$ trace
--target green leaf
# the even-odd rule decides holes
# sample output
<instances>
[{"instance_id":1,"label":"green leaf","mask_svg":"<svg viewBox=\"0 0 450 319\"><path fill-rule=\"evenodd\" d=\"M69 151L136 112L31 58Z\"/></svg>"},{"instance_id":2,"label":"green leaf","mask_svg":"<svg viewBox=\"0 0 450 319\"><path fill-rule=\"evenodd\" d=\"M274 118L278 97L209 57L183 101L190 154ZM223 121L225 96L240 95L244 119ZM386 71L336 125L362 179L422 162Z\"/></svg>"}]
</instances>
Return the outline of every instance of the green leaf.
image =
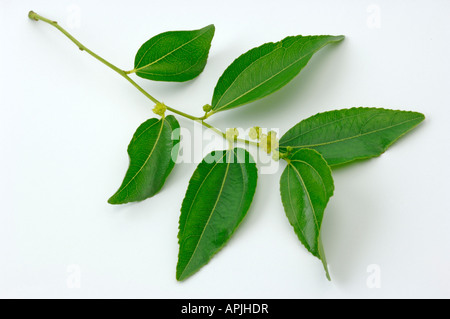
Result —
<instances>
[{"instance_id":1,"label":"green leaf","mask_svg":"<svg viewBox=\"0 0 450 319\"><path fill-rule=\"evenodd\" d=\"M137 201L141 201L153 196L161 189L166 179L174 167L178 153L179 141L179 135L171 134L177 129L179 129L179 125L174 116L170 115L160 119L152 118L143 123L136 131L128 147L128 152L130 159L130 164L122 184L119 189L108 201L111 204L122 204Z\"/></svg>"},{"instance_id":2,"label":"green leaf","mask_svg":"<svg viewBox=\"0 0 450 319\"><path fill-rule=\"evenodd\" d=\"M176 276L177 280L183 280L194 274L203 266L226 244L245 216L251 204L255 192L257 181L257 169L253 159L246 150L239 148L226 151L215 151L206 156L198 166L191 179L182 205L179 226L179 252Z\"/></svg>"},{"instance_id":3,"label":"green leaf","mask_svg":"<svg viewBox=\"0 0 450 319\"><path fill-rule=\"evenodd\" d=\"M206 64L212 39L214 35L215 29L214 25L210 25L202 29L190 31L173 31L162 33L145 42L138 51L135 58L134 71L139 76L146 79L158 81L172 81L181 82L190 80L198 76L203 70Z\"/></svg>"},{"instance_id":4,"label":"green leaf","mask_svg":"<svg viewBox=\"0 0 450 319\"><path fill-rule=\"evenodd\" d=\"M319 153L310 149L303 149L296 152L288 162L288 164L283 173L280 180L280 189L282 201L286 215L289 221L302 244L307 248L307 250L322 261L327 277L330 281L327 264L320 236L321 227L325 209L330 198L335 190L330 168L327 163Z\"/></svg>"},{"instance_id":5,"label":"green leaf","mask_svg":"<svg viewBox=\"0 0 450 319\"><path fill-rule=\"evenodd\" d=\"M288 37L281 41L276 43L267 43L259 47L253 49L242 55L238 58L228 67L220 78L214 90L212 101L212 109L213 113L237 107L254 101L262 98L280 89L295 77L309 61L313 54L329 43L336 42L343 40L345 36L297 36L293 37Z\"/></svg>"},{"instance_id":6,"label":"green leaf","mask_svg":"<svg viewBox=\"0 0 450 319\"><path fill-rule=\"evenodd\" d=\"M289 148L295 149L310 148L317 150L325 158L329 165L337 165L380 155L399 138L424 120L424 115L416 112L389 110L380 108L352 108L321 113L302 121L293 127L281 138L279 143L281 152L287 152Z\"/></svg>"}]
</instances>

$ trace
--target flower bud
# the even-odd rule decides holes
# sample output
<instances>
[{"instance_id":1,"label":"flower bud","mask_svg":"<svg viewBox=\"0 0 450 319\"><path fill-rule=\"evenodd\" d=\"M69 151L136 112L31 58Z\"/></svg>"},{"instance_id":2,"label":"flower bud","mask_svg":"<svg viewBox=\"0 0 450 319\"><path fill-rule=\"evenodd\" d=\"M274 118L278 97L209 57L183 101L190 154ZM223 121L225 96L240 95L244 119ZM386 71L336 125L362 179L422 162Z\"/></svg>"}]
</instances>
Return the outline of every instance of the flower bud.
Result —
<instances>
[{"instance_id":1,"label":"flower bud","mask_svg":"<svg viewBox=\"0 0 450 319\"><path fill-rule=\"evenodd\" d=\"M164 116L165 112L167 108L167 106L163 103L158 103L154 106L153 111L154 113L161 116Z\"/></svg>"},{"instance_id":2,"label":"flower bud","mask_svg":"<svg viewBox=\"0 0 450 319\"><path fill-rule=\"evenodd\" d=\"M203 107L203 111L206 113L210 112L212 110L212 106L208 104L205 104Z\"/></svg>"}]
</instances>

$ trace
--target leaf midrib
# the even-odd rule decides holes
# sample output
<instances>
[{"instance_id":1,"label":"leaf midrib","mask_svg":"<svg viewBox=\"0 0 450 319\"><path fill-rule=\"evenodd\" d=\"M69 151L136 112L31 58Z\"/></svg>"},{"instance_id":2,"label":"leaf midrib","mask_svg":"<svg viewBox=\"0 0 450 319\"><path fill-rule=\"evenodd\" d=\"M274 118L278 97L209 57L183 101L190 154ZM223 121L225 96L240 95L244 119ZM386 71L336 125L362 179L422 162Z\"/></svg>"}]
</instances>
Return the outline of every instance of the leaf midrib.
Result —
<instances>
[{"instance_id":1,"label":"leaf midrib","mask_svg":"<svg viewBox=\"0 0 450 319\"><path fill-rule=\"evenodd\" d=\"M285 68L284 68L267 79L263 81L246 92L237 97L233 100L215 110L217 112L228 106L241 98L246 95L247 95L256 89L272 79L280 74L284 72L288 69L293 65L301 61L306 55L305 55L300 58L294 62L290 64ZM244 73L244 72L248 67L242 71L238 76L236 79ZM263 57L259 57L254 63L261 59ZM275 52L279 49L277 49L271 52L271 53Z\"/></svg>"},{"instance_id":2,"label":"leaf midrib","mask_svg":"<svg viewBox=\"0 0 450 319\"><path fill-rule=\"evenodd\" d=\"M201 30L196 30L199 31L199 35L188 41L166 54L154 61L144 66L140 67L134 70L137 72L154 64L160 61L170 55L174 52L181 49L182 48L186 45L194 41L203 35L209 30L207 29L200 33ZM141 63L145 56L148 52L154 45L151 46L151 47L146 50L139 62L138 65ZM159 39L162 40L163 38Z\"/></svg>"},{"instance_id":3,"label":"leaf midrib","mask_svg":"<svg viewBox=\"0 0 450 319\"><path fill-rule=\"evenodd\" d=\"M229 169L231 161L228 161L227 164L226 170L224 175L221 187L218 194L217 199L212 210L206 223L198 240L195 248L190 257L188 262L181 273L179 277L180 278L182 278L184 273L189 266L198 248L202 238L212 217L214 213L220 198L222 194L226 179L227 179ZM224 154L228 156L228 151Z\"/></svg>"},{"instance_id":4,"label":"leaf midrib","mask_svg":"<svg viewBox=\"0 0 450 319\"><path fill-rule=\"evenodd\" d=\"M307 195L308 199L308 201L312 209L315 223L317 232L319 233L320 231L320 227L318 224L316 213L314 206L311 199L310 194L300 173L294 165L290 164L289 164L294 170L295 171L297 176L301 183L303 188ZM299 162L301 162L300 160Z\"/></svg>"},{"instance_id":5,"label":"leaf midrib","mask_svg":"<svg viewBox=\"0 0 450 319\"><path fill-rule=\"evenodd\" d=\"M321 174L317 171L317 169L307 162L306 161L298 160L294 160L296 159L290 161L293 162L298 162L303 164L311 168L319 177L322 183L322 187L327 195L327 197L329 196L328 192L325 186L325 183L323 179ZM331 193L330 196L332 195Z\"/></svg>"},{"instance_id":6,"label":"leaf midrib","mask_svg":"<svg viewBox=\"0 0 450 319\"><path fill-rule=\"evenodd\" d=\"M192 202L187 213L185 221L186 219L186 222L189 218L191 211L192 213L192 208L198 195L204 184L215 168L223 159L227 154L226 151L225 153L220 160L215 163L203 180L199 186L192 200ZM181 239L183 237L185 229L185 225L183 225L183 233L178 237Z\"/></svg>"},{"instance_id":7,"label":"leaf midrib","mask_svg":"<svg viewBox=\"0 0 450 319\"><path fill-rule=\"evenodd\" d=\"M321 241L321 225L319 225L316 239L317 243L317 251L318 257L322 262L323 263L327 278L331 281L326 260L325 254L323 250L323 245ZM322 187L327 198L326 199L326 203L327 205L330 198L333 194L329 194L327 190L326 186L321 174L317 171L317 169L310 164L305 161L297 160L291 160L291 162L299 162L304 164L310 167L319 177L321 181ZM309 191L308 193L308 197L310 201L311 205L312 205L311 200L309 196ZM317 226L317 220L315 215L316 224ZM333 186L333 193L334 191L334 184ZM315 209L314 211L314 216L315 214Z\"/></svg>"},{"instance_id":8,"label":"leaf midrib","mask_svg":"<svg viewBox=\"0 0 450 319\"><path fill-rule=\"evenodd\" d=\"M161 123L161 127L159 131L155 142L150 153L145 161L136 174L130 179L128 183L119 190L116 195L118 195L129 186L132 181L137 177L146 165L150 159L160 139L161 135L164 125L165 118L164 117L160 119ZM148 130L146 130L141 134L140 133L139 137L146 131ZM152 124L151 128L153 126Z\"/></svg>"},{"instance_id":9,"label":"leaf midrib","mask_svg":"<svg viewBox=\"0 0 450 319\"><path fill-rule=\"evenodd\" d=\"M214 112L217 112L225 108L239 99L253 91L273 78L284 72L290 68L294 65L302 60L309 55L313 54L325 46L329 43L335 41L331 40L321 46L316 49L311 51L307 54L303 55L292 63L287 66L267 79L251 89L237 97L233 100L222 106L217 109L213 109ZM288 50L286 48L280 47L263 56L259 57L258 59L253 62L243 70L241 72L227 89L224 93L219 100L216 105L218 105L220 101L224 96L226 92L230 89L241 75L252 65L264 57L275 52L280 49ZM294 42L292 45L300 40ZM305 42L304 46L308 42Z\"/></svg>"},{"instance_id":10,"label":"leaf midrib","mask_svg":"<svg viewBox=\"0 0 450 319\"><path fill-rule=\"evenodd\" d=\"M280 139L280 144L285 144L304 135L308 134L312 132L327 126L343 121L356 117L361 116L361 113L360 113L349 116L343 117L339 119L334 120L330 122L317 126L305 132L301 132L288 139L284 141L281 141ZM373 112L375 112L378 110L374 109ZM324 114L326 113L320 113L322 114L317 114L319 115ZM312 117L311 120L313 119Z\"/></svg>"},{"instance_id":11,"label":"leaf midrib","mask_svg":"<svg viewBox=\"0 0 450 319\"><path fill-rule=\"evenodd\" d=\"M362 136L373 134L377 133L381 131L390 129L404 124L410 122L420 119L420 117L419 117L412 119L398 123L397 124L388 126L380 129L349 137L341 139L331 141L322 143L313 144L296 146L290 146L293 148L301 148L314 147L333 144L361 137Z\"/></svg>"},{"instance_id":12,"label":"leaf midrib","mask_svg":"<svg viewBox=\"0 0 450 319\"><path fill-rule=\"evenodd\" d=\"M166 73L168 74L162 73L158 73L145 71L139 70L139 73L148 75L163 76L175 76L180 75L186 73L201 63L201 58L205 55L202 55L197 61L188 68L183 70L183 71L175 73Z\"/></svg>"},{"instance_id":13,"label":"leaf midrib","mask_svg":"<svg viewBox=\"0 0 450 319\"><path fill-rule=\"evenodd\" d=\"M269 52L259 57L242 70L238 75L228 87L225 91L221 96L216 105L220 105L219 104L223 98L230 89L242 74L249 68L258 61L264 57L274 52L281 48L276 48L276 49ZM221 109L220 107L219 110ZM273 44L275 44L274 42Z\"/></svg>"},{"instance_id":14,"label":"leaf midrib","mask_svg":"<svg viewBox=\"0 0 450 319\"><path fill-rule=\"evenodd\" d=\"M297 229L299 229L305 239L305 246L307 245L309 246L308 242L307 244L305 233L303 231L302 227L300 227L300 223L297 215L293 206L292 201L291 191L290 182L290 169L289 169L291 165L289 165L288 168L287 174L288 186L287 184L288 188L289 203L295 219L297 227ZM311 251L311 247L307 247L309 251L310 249Z\"/></svg>"}]
</instances>

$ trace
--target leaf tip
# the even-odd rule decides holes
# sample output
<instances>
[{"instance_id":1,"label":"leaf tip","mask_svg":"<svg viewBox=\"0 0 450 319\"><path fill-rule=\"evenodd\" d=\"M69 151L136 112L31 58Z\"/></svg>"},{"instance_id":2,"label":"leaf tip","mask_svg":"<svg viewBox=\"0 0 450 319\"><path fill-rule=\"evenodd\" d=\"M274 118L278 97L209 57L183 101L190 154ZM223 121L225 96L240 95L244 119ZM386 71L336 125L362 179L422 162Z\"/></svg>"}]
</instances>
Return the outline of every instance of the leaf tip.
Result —
<instances>
[{"instance_id":1,"label":"leaf tip","mask_svg":"<svg viewBox=\"0 0 450 319\"><path fill-rule=\"evenodd\" d=\"M185 271L180 269L177 267L176 274L176 279L178 282L182 282L183 281L189 277L189 275L186 276L185 273Z\"/></svg>"},{"instance_id":2,"label":"leaf tip","mask_svg":"<svg viewBox=\"0 0 450 319\"><path fill-rule=\"evenodd\" d=\"M209 35L210 39L209 41L211 46L211 44L212 40L215 34L216 29L214 24L209 24L211 25L208 25L201 30L205 30ZM208 53L209 55L209 52Z\"/></svg>"},{"instance_id":3,"label":"leaf tip","mask_svg":"<svg viewBox=\"0 0 450 319\"><path fill-rule=\"evenodd\" d=\"M107 202L109 203L107 204L115 205L124 204L125 202L118 199L117 197L117 193L114 194L114 195L109 198Z\"/></svg>"},{"instance_id":4,"label":"leaf tip","mask_svg":"<svg viewBox=\"0 0 450 319\"><path fill-rule=\"evenodd\" d=\"M326 277L329 282L331 282L331 279L328 269L325 270L326 274Z\"/></svg>"},{"instance_id":5,"label":"leaf tip","mask_svg":"<svg viewBox=\"0 0 450 319\"><path fill-rule=\"evenodd\" d=\"M214 37L215 31L215 26L214 24L210 24L206 26L198 30L198 31L208 34L210 34L211 39L210 40L211 42L213 35Z\"/></svg>"}]
</instances>

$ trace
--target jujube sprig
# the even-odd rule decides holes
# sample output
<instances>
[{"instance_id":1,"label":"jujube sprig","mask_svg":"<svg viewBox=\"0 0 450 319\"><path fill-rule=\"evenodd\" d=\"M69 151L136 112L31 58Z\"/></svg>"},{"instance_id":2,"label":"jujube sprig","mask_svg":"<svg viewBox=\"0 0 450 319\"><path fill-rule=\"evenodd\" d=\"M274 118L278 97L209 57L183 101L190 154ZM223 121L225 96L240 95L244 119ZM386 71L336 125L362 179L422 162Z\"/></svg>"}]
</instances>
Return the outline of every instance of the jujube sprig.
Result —
<instances>
[{"instance_id":1,"label":"jujube sprig","mask_svg":"<svg viewBox=\"0 0 450 319\"><path fill-rule=\"evenodd\" d=\"M225 132L204 121L218 113L247 105L278 91L299 74L316 52L328 45L334 45L345 39L342 35L289 36L277 42L266 43L250 50L235 59L218 79L210 102L203 105L199 112L203 112L204 116L194 116L161 102L135 82L129 75L136 75L146 80L177 82L188 81L198 76L205 68L215 31L214 25L188 31L169 31L152 37L139 48L134 59L134 69L126 71L112 64L83 45L56 22L31 11L28 18L37 21L42 21L58 29L82 51L87 53L120 75L151 101L155 118L146 119L137 129L127 147L130 163L119 189L107 200L111 204L123 204L145 200L159 193L176 164L180 142L178 116L199 123L228 141L228 149L210 152L197 167L190 180L181 208L178 237L179 246L176 280L184 280L199 271L229 240L247 215L256 190L258 173L257 164L249 151L235 144L252 145L271 155L274 160L284 159L286 166L280 178L281 200L287 217L300 241L310 253L321 261L327 278L331 279L321 237L321 227L326 207L335 190L331 167L381 155L393 143L424 120L424 115L417 112L392 110L372 107L349 108L321 113L299 122L279 138L275 131L266 132L256 125L249 130L249 139L240 137L238 129L231 126Z\"/></svg>"}]
</instances>

